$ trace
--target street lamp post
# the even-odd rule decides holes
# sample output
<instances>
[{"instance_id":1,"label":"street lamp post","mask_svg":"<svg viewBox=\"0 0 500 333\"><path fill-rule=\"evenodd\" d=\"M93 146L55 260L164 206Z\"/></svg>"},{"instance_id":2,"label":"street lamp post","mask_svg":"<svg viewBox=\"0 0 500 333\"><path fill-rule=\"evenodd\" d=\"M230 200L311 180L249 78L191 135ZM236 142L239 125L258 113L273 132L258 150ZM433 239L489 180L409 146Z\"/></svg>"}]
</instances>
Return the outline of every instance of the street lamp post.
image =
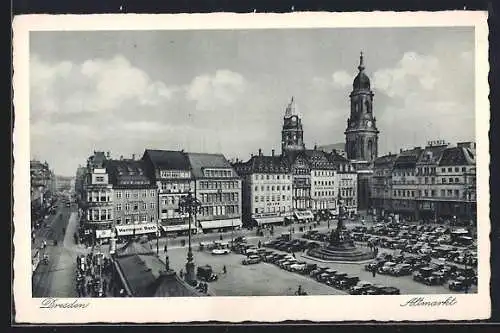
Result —
<instances>
[{"instance_id":1,"label":"street lamp post","mask_svg":"<svg viewBox=\"0 0 500 333\"><path fill-rule=\"evenodd\" d=\"M179 211L183 214L188 214L189 223L188 228L188 248L187 261L185 266L186 268L186 280L188 283L192 283L195 281L194 270L195 265L194 263L192 250L191 243L191 229L192 217L196 218L196 215L200 209L201 203L197 198L193 196L190 190L185 197L181 197L179 203Z\"/></svg>"}]
</instances>

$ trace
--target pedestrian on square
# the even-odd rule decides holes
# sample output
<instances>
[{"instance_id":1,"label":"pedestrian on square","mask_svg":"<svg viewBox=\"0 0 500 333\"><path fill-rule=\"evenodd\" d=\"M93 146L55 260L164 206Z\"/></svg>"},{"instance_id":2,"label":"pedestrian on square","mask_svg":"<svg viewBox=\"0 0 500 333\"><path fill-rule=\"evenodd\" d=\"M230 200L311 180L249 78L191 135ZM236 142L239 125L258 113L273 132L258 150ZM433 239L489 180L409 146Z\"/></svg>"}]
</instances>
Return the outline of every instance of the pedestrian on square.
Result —
<instances>
[{"instance_id":1,"label":"pedestrian on square","mask_svg":"<svg viewBox=\"0 0 500 333\"><path fill-rule=\"evenodd\" d=\"M293 251L292 254L293 258L297 259L296 258L295 253Z\"/></svg>"},{"instance_id":2,"label":"pedestrian on square","mask_svg":"<svg viewBox=\"0 0 500 333\"><path fill-rule=\"evenodd\" d=\"M105 279L103 279L103 284L102 282L103 288L104 293L107 289L107 285L108 287L107 282L107 280Z\"/></svg>"},{"instance_id":3,"label":"pedestrian on square","mask_svg":"<svg viewBox=\"0 0 500 333\"><path fill-rule=\"evenodd\" d=\"M372 276L375 277L376 275L376 267L373 267L372 272Z\"/></svg>"},{"instance_id":4,"label":"pedestrian on square","mask_svg":"<svg viewBox=\"0 0 500 333\"><path fill-rule=\"evenodd\" d=\"M164 250L165 254L167 251L167 246L165 243Z\"/></svg>"},{"instance_id":5,"label":"pedestrian on square","mask_svg":"<svg viewBox=\"0 0 500 333\"><path fill-rule=\"evenodd\" d=\"M227 274L227 269L225 265L223 267L223 273L226 274Z\"/></svg>"},{"instance_id":6,"label":"pedestrian on square","mask_svg":"<svg viewBox=\"0 0 500 333\"><path fill-rule=\"evenodd\" d=\"M261 241L259 240L258 244L258 248L262 247L261 246Z\"/></svg>"}]
</instances>

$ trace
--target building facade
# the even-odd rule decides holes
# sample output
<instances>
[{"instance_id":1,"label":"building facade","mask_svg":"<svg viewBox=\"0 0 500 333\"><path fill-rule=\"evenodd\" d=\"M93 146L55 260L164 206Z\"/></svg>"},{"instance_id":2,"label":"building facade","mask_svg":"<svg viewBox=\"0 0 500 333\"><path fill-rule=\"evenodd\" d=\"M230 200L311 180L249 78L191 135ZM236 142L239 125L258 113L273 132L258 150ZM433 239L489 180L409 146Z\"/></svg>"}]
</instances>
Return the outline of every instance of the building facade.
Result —
<instances>
[{"instance_id":1,"label":"building facade","mask_svg":"<svg viewBox=\"0 0 500 333\"><path fill-rule=\"evenodd\" d=\"M383 216L392 211L392 172L395 160L396 160L397 156L396 154L390 154L376 158L374 162L372 179L371 198L372 206L376 215Z\"/></svg>"},{"instance_id":2,"label":"building facade","mask_svg":"<svg viewBox=\"0 0 500 333\"><path fill-rule=\"evenodd\" d=\"M417 147L407 150L401 150L394 164L392 172L392 201L393 212L401 216L411 220L414 219L416 211L417 186L416 175L416 164L420 157L423 151L421 147Z\"/></svg>"},{"instance_id":3,"label":"building facade","mask_svg":"<svg viewBox=\"0 0 500 333\"><path fill-rule=\"evenodd\" d=\"M358 196L357 192L358 188L358 173L350 161L333 151L327 155L329 160L332 162L336 170L336 177L335 182L337 185L338 191L336 195L337 197L337 208L338 206L338 196L342 200L347 213L353 215L358 213ZM338 208L336 213L338 214Z\"/></svg>"},{"instance_id":4,"label":"building facade","mask_svg":"<svg viewBox=\"0 0 500 333\"><path fill-rule=\"evenodd\" d=\"M196 197L201 203L200 213L197 216L197 225L204 233L212 231L223 231L238 228L242 226L241 216L242 206L241 201L242 197L241 188L241 181L238 175L226 158L221 154L186 153L195 181L195 191Z\"/></svg>"},{"instance_id":5,"label":"building facade","mask_svg":"<svg viewBox=\"0 0 500 333\"><path fill-rule=\"evenodd\" d=\"M111 230L113 225L114 215L112 185L110 181L108 172L106 168L107 158L104 152L97 151L87 159L87 170L83 187L84 192L83 195L81 209L81 238L91 243L98 239L106 239L111 237Z\"/></svg>"},{"instance_id":6,"label":"building facade","mask_svg":"<svg viewBox=\"0 0 500 333\"><path fill-rule=\"evenodd\" d=\"M153 180L147 175L143 161L132 159L124 159L120 160L108 160L106 163L113 195L112 201L114 214L111 216L113 223L109 232L110 234L116 232L116 236L120 239L125 239L131 236L146 235L153 237L157 235L158 229L157 188ZM101 237L105 238L108 234L103 232Z\"/></svg>"},{"instance_id":7,"label":"building facade","mask_svg":"<svg viewBox=\"0 0 500 333\"><path fill-rule=\"evenodd\" d=\"M155 182L158 190L158 214L162 232L167 233L187 233L189 230L189 225L188 216L179 212L179 203L191 190L194 194L195 188L195 181L192 174L189 159L185 153L181 151L155 150L147 149L142 157L148 174ZM197 230L195 225L191 225L192 233Z\"/></svg>"},{"instance_id":8,"label":"building facade","mask_svg":"<svg viewBox=\"0 0 500 333\"><path fill-rule=\"evenodd\" d=\"M55 176L53 172L50 168L48 163L46 162L43 163L37 160L30 160L30 177L31 201L36 201L42 206L44 202L44 196L47 194L54 194L56 190L55 187Z\"/></svg>"},{"instance_id":9,"label":"building facade","mask_svg":"<svg viewBox=\"0 0 500 333\"><path fill-rule=\"evenodd\" d=\"M316 148L312 150L306 150L305 153L308 158L311 170L311 210L315 213L328 211L333 214L337 214L336 209L337 205L338 185L336 181L337 175L334 164L329 160L326 153Z\"/></svg>"},{"instance_id":10,"label":"building facade","mask_svg":"<svg viewBox=\"0 0 500 333\"><path fill-rule=\"evenodd\" d=\"M234 164L234 168L238 173L242 180L242 211L243 221L246 226L265 225L276 223L280 224L285 222L285 218L291 217L293 213L293 203L292 199L293 183L290 167L285 159L280 156L275 156L274 153L270 156L263 156L261 149L258 155L252 157L246 162L238 162Z\"/></svg>"}]
</instances>

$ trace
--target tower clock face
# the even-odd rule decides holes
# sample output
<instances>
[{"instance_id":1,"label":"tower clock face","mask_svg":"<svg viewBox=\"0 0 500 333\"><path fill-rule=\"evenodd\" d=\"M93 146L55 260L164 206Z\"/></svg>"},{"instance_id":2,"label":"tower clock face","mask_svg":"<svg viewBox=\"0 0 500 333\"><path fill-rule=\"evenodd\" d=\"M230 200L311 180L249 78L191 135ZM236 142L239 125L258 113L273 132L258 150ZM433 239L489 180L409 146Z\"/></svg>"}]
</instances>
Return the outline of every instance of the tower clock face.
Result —
<instances>
[{"instance_id":1,"label":"tower clock face","mask_svg":"<svg viewBox=\"0 0 500 333\"><path fill-rule=\"evenodd\" d=\"M367 121L366 125L367 123L367 127L372 127L372 121Z\"/></svg>"}]
</instances>

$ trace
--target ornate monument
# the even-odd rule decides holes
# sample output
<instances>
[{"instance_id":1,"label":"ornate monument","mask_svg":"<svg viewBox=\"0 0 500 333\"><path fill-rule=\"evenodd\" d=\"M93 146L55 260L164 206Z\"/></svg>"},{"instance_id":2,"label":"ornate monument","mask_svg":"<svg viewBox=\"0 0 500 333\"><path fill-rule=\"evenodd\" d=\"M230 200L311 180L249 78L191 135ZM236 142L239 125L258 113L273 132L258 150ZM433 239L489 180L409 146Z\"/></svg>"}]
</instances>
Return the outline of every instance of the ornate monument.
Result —
<instances>
[{"instance_id":1,"label":"ornate monument","mask_svg":"<svg viewBox=\"0 0 500 333\"><path fill-rule=\"evenodd\" d=\"M344 261L348 262L357 261L362 261L371 259L375 256L372 251L366 248L358 247L351 238L349 233L344 226L344 222L347 218L346 210L339 192L338 203L338 208L339 212L338 217L338 221L336 229L332 230L327 244L319 248L309 250L306 255L326 261Z\"/></svg>"}]
</instances>

